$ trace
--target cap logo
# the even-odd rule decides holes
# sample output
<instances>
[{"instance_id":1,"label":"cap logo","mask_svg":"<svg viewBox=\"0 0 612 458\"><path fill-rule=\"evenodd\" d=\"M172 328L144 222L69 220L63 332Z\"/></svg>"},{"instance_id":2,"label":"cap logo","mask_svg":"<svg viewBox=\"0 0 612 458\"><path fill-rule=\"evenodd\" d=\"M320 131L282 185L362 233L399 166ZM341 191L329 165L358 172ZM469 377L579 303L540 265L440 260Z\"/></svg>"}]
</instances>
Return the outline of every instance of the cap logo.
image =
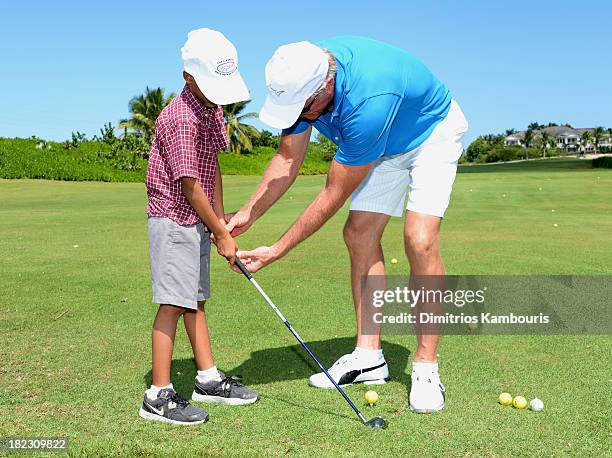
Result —
<instances>
[{"instance_id":1,"label":"cap logo","mask_svg":"<svg viewBox=\"0 0 612 458\"><path fill-rule=\"evenodd\" d=\"M272 87L273 86L268 86L269 91L273 93L278 97L280 97L282 93L287 92L284 90L277 90Z\"/></svg>"},{"instance_id":2,"label":"cap logo","mask_svg":"<svg viewBox=\"0 0 612 458\"><path fill-rule=\"evenodd\" d=\"M234 59L228 58L217 62L215 73L220 75L227 76L231 75L236 72L237 69L236 64Z\"/></svg>"}]
</instances>

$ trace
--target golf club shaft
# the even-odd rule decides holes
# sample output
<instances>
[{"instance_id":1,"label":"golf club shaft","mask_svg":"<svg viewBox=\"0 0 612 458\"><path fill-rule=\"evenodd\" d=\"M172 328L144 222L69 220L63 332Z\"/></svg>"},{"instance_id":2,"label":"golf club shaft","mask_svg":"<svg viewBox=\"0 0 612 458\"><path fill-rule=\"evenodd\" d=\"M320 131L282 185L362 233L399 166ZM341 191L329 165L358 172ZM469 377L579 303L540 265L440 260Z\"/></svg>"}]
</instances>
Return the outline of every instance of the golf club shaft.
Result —
<instances>
[{"instance_id":1,"label":"golf club shaft","mask_svg":"<svg viewBox=\"0 0 612 458\"><path fill-rule=\"evenodd\" d=\"M367 420L329 373L299 335L293 328L286 318L282 314L251 274L236 256L235 261L236 265L250 282L253 284L260 294L266 301L301 345L307 352L336 388L359 417L361 421L365 424Z\"/></svg>"}]
</instances>

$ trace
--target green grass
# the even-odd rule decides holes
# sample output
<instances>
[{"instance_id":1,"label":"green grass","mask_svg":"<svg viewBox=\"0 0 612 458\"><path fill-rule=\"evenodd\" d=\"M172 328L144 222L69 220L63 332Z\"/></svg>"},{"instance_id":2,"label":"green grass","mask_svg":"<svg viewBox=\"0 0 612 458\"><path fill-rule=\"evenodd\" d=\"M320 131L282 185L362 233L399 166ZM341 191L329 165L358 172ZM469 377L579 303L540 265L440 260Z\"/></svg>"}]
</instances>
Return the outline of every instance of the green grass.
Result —
<instances>
[{"instance_id":1,"label":"green grass","mask_svg":"<svg viewBox=\"0 0 612 458\"><path fill-rule=\"evenodd\" d=\"M406 410L409 362L416 346L414 336L385 336L384 345L393 381L377 388L382 400L374 408L364 408L364 386L349 387L347 391L368 416L383 415L390 421L387 431L369 431L362 427L337 393L309 388L305 381L315 368L287 331L243 277L228 271L224 262L215 256L212 262L213 296L207 306L217 364L226 371L243 375L244 381L261 392L261 402L245 407L210 406L211 422L198 427L174 427L143 421L137 415L144 389L150 381L150 327L156 310L150 301L144 186L140 184L0 180L2 235L0 242L0 332L3 340L0 349L0 436L69 436L72 455L163 455L186 456L202 455L493 456L530 455L610 456L610 401L612 339L608 336L446 336L439 347L441 371L448 393L448 406L441 414L420 416ZM587 169L516 169L516 164L459 175L443 231L443 255L450 274L612 274L612 171ZM354 323L348 276L348 258L340 235L346 209L325 227L281 261L258 274L259 281L326 365L353 348ZM274 209L238 242L245 248L274 242L323 185L324 177L302 177ZM195 370L186 334L181 327L177 337L172 374L174 384L184 395L190 393ZM408 273L402 245L402 221L393 219L384 237L385 252L401 261L388 267L391 274ZM546 410L540 414L501 407L495 401L501 391L544 399ZM238 207L256 186L258 177L225 177L228 210Z\"/></svg>"}]
</instances>

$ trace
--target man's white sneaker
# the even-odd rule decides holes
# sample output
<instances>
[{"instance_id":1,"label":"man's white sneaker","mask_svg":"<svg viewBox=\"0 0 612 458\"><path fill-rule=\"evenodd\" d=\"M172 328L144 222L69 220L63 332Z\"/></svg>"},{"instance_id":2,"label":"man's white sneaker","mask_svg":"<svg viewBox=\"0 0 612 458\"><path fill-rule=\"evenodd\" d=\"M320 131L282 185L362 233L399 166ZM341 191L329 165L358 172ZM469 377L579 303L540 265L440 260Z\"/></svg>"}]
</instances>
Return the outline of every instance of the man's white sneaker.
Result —
<instances>
[{"instance_id":1,"label":"man's white sneaker","mask_svg":"<svg viewBox=\"0 0 612 458\"><path fill-rule=\"evenodd\" d=\"M363 383L367 385L385 384L390 378L387 363L382 355L374 361L364 361L352 353L343 356L335 362L328 372L341 387L356 383ZM319 388L334 388L334 386L325 374L322 372L312 375L309 379L309 385Z\"/></svg>"},{"instance_id":2,"label":"man's white sneaker","mask_svg":"<svg viewBox=\"0 0 612 458\"><path fill-rule=\"evenodd\" d=\"M410 408L413 412L422 413L428 413L437 412L443 409L445 405L445 387L441 382L437 372L417 372L413 370L412 375L412 384L409 398Z\"/></svg>"}]
</instances>

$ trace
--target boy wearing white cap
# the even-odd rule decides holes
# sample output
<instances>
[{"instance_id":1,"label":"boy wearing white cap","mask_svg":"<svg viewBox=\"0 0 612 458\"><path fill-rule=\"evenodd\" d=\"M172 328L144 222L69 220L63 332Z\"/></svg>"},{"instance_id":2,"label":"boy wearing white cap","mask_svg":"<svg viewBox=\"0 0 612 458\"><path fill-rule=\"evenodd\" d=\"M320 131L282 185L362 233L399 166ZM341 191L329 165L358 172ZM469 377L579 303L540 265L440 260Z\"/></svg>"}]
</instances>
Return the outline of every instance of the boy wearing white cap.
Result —
<instances>
[{"instance_id":1,"label":"boy wearing white cap","mask_svg":"<svg viewBox=\"0 0 612 458\"><path fill-rule=\"evenodd\" d=\"M238 71L237 53L233 45L219 32L208 29L198 29L189 33L187 41L181 50L186 84L182 92L169 103L158 117L147 169L148 223L153 301L159 305L152 332L152 384L145 394L139 414L146 419L175 424L199 424L208 421L208 413L190 404L170 384L170 371L177 321L182 316L193 350L197 371L192 400L237 405L254 403L258 398L258 393L217 370L212 354L204 304L210 293L209 265L211 232L214 236L218 253L233 264L237 246L225 227L221 175L217 158L217 152L228 148L228 140L221 105L247 100L250 94Z\"/></svg>"},{"instance_id":2,"label":"boy wearing white cap","mask_svg":"<svg viewBox=\"0 0 612 458\"><path fill-rule=\"evenodd\" d=\"M353 352L339 358L329 372L341 386L354 383L381 384L389 380L389 372L381 347L380 330L364 331L364 310L368 304L362 304L362 280L367 277L385 275L381 238L390 217L401 217L406 209L406 221L404 229L405 249L413 276L445 275L439 249L439 228L448 204L468 123L447 88L417 59L401 49L363 37L345 36L328 39L315 45L307 41L281 46L266 65L267 99L260 113L260 120L283 130L279 150L272 160L256 192L238 212L228 215L228 228L233 236L243 233L286 192L293 182L303 161L313 126L337 145L338 149L330 166L325 187L305 211L274 245L236 253L250 271L254 272L284 256L295 246L315 232L351 198L349 217L344 228L344 237L351 260L351 279L357 326L356 346ZM438 335L418 335L409 401L411 411L432 412L442 410L445 402L445 389L439 378L437 360ZM310 384L321 389L334 387L321 372L310 377Z\"/></svg>"}]
</instances>

